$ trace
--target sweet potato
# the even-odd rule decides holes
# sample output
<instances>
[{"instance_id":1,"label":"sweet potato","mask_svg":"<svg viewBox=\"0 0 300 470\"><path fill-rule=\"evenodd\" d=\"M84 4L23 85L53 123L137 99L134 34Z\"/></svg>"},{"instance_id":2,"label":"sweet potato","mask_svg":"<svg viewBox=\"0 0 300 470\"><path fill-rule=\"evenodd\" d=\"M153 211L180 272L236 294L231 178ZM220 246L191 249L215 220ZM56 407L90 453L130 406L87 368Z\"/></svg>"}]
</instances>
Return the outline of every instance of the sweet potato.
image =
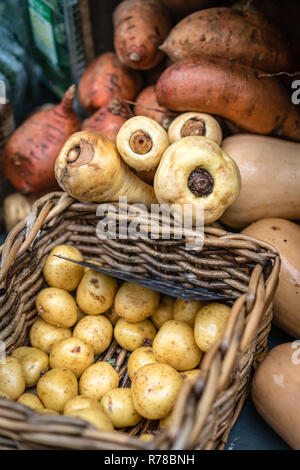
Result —
<instances>
[{"instance_id":1,"label":"sweet potato","mask_svg":"<svg viewBox=\"0 0 300 470\"><path fill-rule=\"evenodd\" d=\"M104 135L110 139L114 142L116 141L116 137L120 129L127 119L131 117L127 109L122 106L122 103L117 100L113 100L109 105L101 108L97 111L90 117L84 121L82 126L82 130L89 131L93 131L98 132Z\"/></svg>"},{"instance_id":2,"label":"sweet potato","mask_svg":"<svg viewBox=\"0 0 300 470\"><path fill-rule=\"evenodd\" d=\"M203 54L209 56L231 60L271 73L291 70L293 65L293 58L289 44L281 33L274 27L259 13L252 11L241 11L230 8L211 8L204 10L198 11L186 17L174 27L160 48L174 61L197 57Z\"/></svg>"},{"instance_id":3,"label":"sweet potato","mask_svg":"<svg viewBox=\"0 0 300 470\"><path fill-rule=\"evenodd\" d=\"M4 148L1 156L1 160L4 172L7 178L17 190L23 193L36 193L56 188L57 186L54 174L54 164L59 152L65 141L70 135L79 130L80 124L73 110L73 103L75 91L75 86L71 86L65 95L61 103L49 109L36 112L31 116L15 131L7 142Z\"/></svg>"},{"instance_id":4,"label":"sweet potato","mask_svg":"<svg viewBox=\"0 0 300 470\"><path fill-rule=\"evenodd\" d=\"M134 110L135 115L140 115L152 118L160 124L167 130L172 121L176 116L176 114L167 110L166 108L159 105L156 99L155 89L156 88L152 85L142 90L136 99L136 104Z\"/></svg>"},{"instance_id":5,"label":"sweet potato","mask_svg":"<svg viewBox=\"0 0 300 470\"><path fill-rule=\"evenodd\" d=\"M131 100L135 98L141 87L141 79L137 72L129 69L121 63L115 53L108 52L101 55L93 61L91 65L87 68L80 80L78 88L78 95L80 103L85 110L92 113L101 107L108 105L112 98L126 99Z\"/></svg>"},{"instance_id":6,"label":"sweet potato","mask_svg":"<svg viewBox=\"0 0 300 470\"><path fill-rule=\"evenodd\" d=\"M240 127L253 133L270 134L286 137L300 142L300 111L291 103L291 98L284 86L278 78L260 78L260 72L247 66L238 63L220 59L203 56L197 59L180 61L170 66L160 77L156 86L156 95L159 104L175 111L194 111L205 112L209 114L215 114L232 121Z\"/></svg>"},{"instance_id":7,"label":"sweet potato","mask_svg":"<svg viewBox=\"0 0 300 470\"><path fill-rule=\"evenodd\" d=\"M159 0L125 0L118 5L113 14L114 32L114 43L116 52L121 62L129 67L135 69L146 70L154 67L163 59L164 55L157 47L164 41L171 28L171 24L167 12Z\"/></svg>"}]
</instances>

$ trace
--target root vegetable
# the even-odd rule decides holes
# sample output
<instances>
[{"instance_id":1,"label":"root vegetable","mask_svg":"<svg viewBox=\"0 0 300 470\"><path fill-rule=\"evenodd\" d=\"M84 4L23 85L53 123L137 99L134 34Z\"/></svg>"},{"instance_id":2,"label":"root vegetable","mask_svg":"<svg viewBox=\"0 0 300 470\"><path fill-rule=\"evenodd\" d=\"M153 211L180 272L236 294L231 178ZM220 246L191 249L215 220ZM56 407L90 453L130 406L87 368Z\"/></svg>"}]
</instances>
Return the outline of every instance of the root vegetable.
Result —
<instances>
[{"instance_id":1,"label":"root vegetable","mask_svg":"<svg viewBox=\"0 0 300 470\"><path fill-rule=\"evenodd\" d=\"M197 210L203 208L204 224L210 224L219 218L230 204L236 200L240 191L240 174L237 166L231 158L214 142L204 137L192 136L194 137L185 137L171 145L164 153L154 178L154 188L157 199L161 203L172 204L180 205L185 212L190 208L192 219L196 222Z\"/></svg>"},{"instance_id":2,"label":"root vegetable","mask_svg":"<svg viewBox=\"0 0 300 470\"><path fill-rule=\"evenodd\" d=\"M164 55L157 47L163 42L171 28L171 24L167 12L159 0L125 0L116 8L113 15L114 30L114 43L116 52L121 62L134 69L148 70L154 67L163 59Z\"/></svg>"},{"instance_id":3,"label":"root vegetable","mask_svg":"<svg viewBox=\"0 0 300 470\"><path fill-rule=\"evenodd\" d=\"M135 115L139 115L148 117L154 120L160 124L164 129L168 129L172 121L175 116L175 113L169 112L166 108L159 105L156 98L154 85L150 85L140 92L136 99L136 104L134 110Z\"/></svg>"},{"instance_id":4,"label":"root vegetable","mask_svg":"<svg viewBox=\"0 0 300 470\"><path fill-rule=\"evenodd\" d=\"M243 64L271 73L291 70L294 62L290 47L284 36L259 13L252 11L241 11L231 8L212 8L198 11L186 17L173 28L165 42L160 48L174 61L202 56L203 55L236 61Z\"/></svg>"},{"instance_id":5,"label":"root vegetable","mask_svg":"<svg viewBox=\"0 0 300 470\"><path fill-rule=\"evenodd\" d=\"M217 120L213 117L207 114L203 113L191 113L184 113L177 117L171 124L168 130L168 134L169 140L171 144L180 139L187 136L204 136L212 140L220 146L222 139L222 131L220 126Z\"/></svg>"},{"instance_id":6,"label":"root vegetable","mask_svg":"<svg viewBox=\"0 0 300 470\"><path fill-rule=\"evenodd\" d=\"M108 105L110 101L114 98L131 100L135 98L141 86L141 80L138 73L125 67L119 60L115 53L108 52L101 55L93 61L91 65L86 69L80 80L78 88L78 94L79 100L84 109L89 112L93 112L102 107Z\"/></svg>"},{"instance_id":7,"label":"root vegetable","mask_svg":"<svg viewBox=\"0 0 300 470\"><path fill-rule=\"evenodd\" d=\"M3 209L5 225L8 232L19 222L24 219L29 215L31 204L28 198L20 193L13 193L4 199Z\"/></svg>"},{"instance_id":8,"label":"root vegetable","mask_svg":"<svg viewBox=\"0 0 300 470\"><path fill-rule=\"evenodd\" d=\"M241 228L257 220L272 217L300 220L300 168L299 164L300 152L300 144L280 139L265 136L249 134L239 134L226 138L222 143L222 148L237 164L241 172L242 184L240 195L233 205L225 212L222 218L222 222L233 228Z\"/></svg>"},{"instance_id":9,"label":"root vegetable","mask_svg":"<svg viewBox=\"0 0 300 470\"><path fill-rule=\"evenodd\" d=\"M72 109L75 91L75 87L71 86L65 95L61 103L50 109L38 112L27 119L11 136L3 150L2 159L3 170L7 178L14 186L19 191L23 193L34 193L55 188L56 184L54 173L54 165L58 154L65 140L73 133L79 130L79 123L77 118Z\"/></svg>"},{"instance_id":10,"label":"root vegetable","mask_svg":"<svg viewBox=\"0 0 300 470\"><path fill-rule=\"evenodd\" d=\"M164 152L167 148L169 144L168 136L165 130L157 122L150 118L142 116L135 116L127 121L122 127L117 135L116 144L120 154L127 164L138 171L145 170L147 171L155 169L157 167Z\"/></svg>"},{"instance_id":11,"label":"root vegetable","mask_svg":"<svg viewBox=\"0 0 300 470\"><path fill-rule=\"evenodd\" d=\"M153 188L142 181L134 174L130 171L126 164L122 161L115 145L111 140L100 134L93 132L81 131L73 135L67 140L60 153L57 159L55 167L55 174L60 187L72 196L82 201L94 202L111 201L118 201L119 196L127 196L129 203L143 203L147 206L156 202L156 200Z\"/></svg>"},{"instance_id":12,"label":"root vegetable","mask_svg":"<svg viewBox=\"0 0 300 470\"><path fill-rule=\"evenodd\" d=\"M293 140L300 141L300 114L296 106L292 104L291 99L284 86L278 78L260 78L260 72L245 65L215 58L202 56L196 59L178 62L170 66L161 76L156 85L156 94L159 104L173 110L180 111L195 111L218 115L232 121L240 127L254 133L281 135Z\"/></svg>"},{"instance_id":13,"label":"root vegetable","mask_svg":"<svg viewBox=\"0 0 300 470\"><path fill-rule=\"evenodd\" d=\"M82 130L87 131L93 131L98 132L104 135L110 139L114 142L116 141L116 137L119 131L122 126L130 116L128 111L124 110L121 102L114 100L107 106L102 107L98 110L89 118L84 121L82 126Z\"/></svg>"}]
</instances>

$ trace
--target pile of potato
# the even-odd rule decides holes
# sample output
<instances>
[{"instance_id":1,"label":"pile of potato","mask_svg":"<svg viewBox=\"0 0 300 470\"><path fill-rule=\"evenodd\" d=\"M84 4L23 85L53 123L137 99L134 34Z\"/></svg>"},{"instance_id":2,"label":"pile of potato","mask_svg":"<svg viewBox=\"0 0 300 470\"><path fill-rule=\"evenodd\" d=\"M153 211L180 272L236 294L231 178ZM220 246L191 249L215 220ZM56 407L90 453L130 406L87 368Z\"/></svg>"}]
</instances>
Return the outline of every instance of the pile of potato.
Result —
<instances>
[{"instance_id":1,"label":"pile of potato","mask_svg":"<svg viewBox=\"0 0 300 470\"><path fill-rule=\"evenodd\" d=\"M199 375L199 365L203 352L208 350L224 333L230 310L228 306L217 303L206 303L172 298L135 284L128 282L119 283L116 279L54 256L58 255L77 260L83 260L81 253L74 246L60 245L51 251L44 265L44 277L49 287L43 288L36 297L37 318L30 329L30 345L20 347L0 362L0 396L16 400L40 413L49 414L61 414L78 417L100 429L111 430L135 426L144 418L152 420L161 420L161 427L169 423L174 404L184 381ZM131 388L120 388L119 375L114 366L115 359L104 360L104 352L110 347L113 337L128 354L127 370L131 383Z\"/></svg>"}]
</instances>

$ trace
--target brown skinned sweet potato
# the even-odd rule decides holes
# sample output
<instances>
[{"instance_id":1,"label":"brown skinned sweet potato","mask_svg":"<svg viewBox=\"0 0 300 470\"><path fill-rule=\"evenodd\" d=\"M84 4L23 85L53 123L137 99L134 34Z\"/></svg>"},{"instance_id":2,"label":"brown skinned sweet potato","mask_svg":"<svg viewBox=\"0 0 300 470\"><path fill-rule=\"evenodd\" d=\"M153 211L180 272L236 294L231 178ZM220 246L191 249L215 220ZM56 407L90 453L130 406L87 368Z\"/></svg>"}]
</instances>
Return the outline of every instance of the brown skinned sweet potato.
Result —
<instances>
[{"instance_id":1,"label":"brown skinned sweet potato","mask_svg":"<svg viewBox=\"0 0 300 470\"><path fill-rule=\"evenodd\" d=\"M125 0L118 5L113 14L114 32L114 43L116 52L121 62L131 68L135 69L146 70L154 67L163 59L164 55L157 47L162 44L171 28L169 17L167 12L159 0Z\"/></svg>"},{"instance_id":2,"label":"brown skinned sweet potato","mask_svg":"<svg viewBox=\"0 0 300 470\"><path fill-rule=\"evenodd\" d=\"M163 126L167 130L172 121L176 116L176 114L167 110L166 108L159 105L156 99L155 91L155 87L152 85L142 90L136 99L136 104L134 110L135 115L140 115L149 117L153 119Z\"/></svg>"},{"instance_id":3,"label":"brown skinned sweet potato","mask_svg":"<svg viewBox=\"0 0 300 470\"><path fill-rule=\"evenodd\" d=\"M92 113L101 107L107 105L113 98L133 100L141 88L141 79L137 72L129 69L121 63L115 53L108 52L101 55L93 61L91 65L87 68L80 80L78 88L78 95L80 103L85 110Z\"/></svg>"},{"instance_id":4,"label":"brown skinned sweet potato","mask_svg":"<svg viewBox=\"0 0 300 470\"><path fill-rule=\"evenodd\" d=\"M163 44L160 48L174 61L197 57L202 54L209 56L231 60L271 73L293 70L293 57L289 44L277 28L272 26L260 13L252 11L241 11L231 8L211 8L204 10L198 11L186 17L174 27Z\"/></svg>"},{"instance_id":5,"label":"brown skinned sweet potato","mask_svg":"<svg viewBox=\"0 0 300 470\"><path fill-rule=\"evenodd\" d=\"M194 111L205 112L209 114L215 114L232 121L241 128L253 133L268 134L283 136L296 141L300 141L300 111L291 103L291 98L284 86L278 78L259 78L263 73L252 68L235 62L204 56L197 59L181 61L170 66L160 77L156 86L156 95L159 104L175 111Z\"/></svg>"}]
</instances>

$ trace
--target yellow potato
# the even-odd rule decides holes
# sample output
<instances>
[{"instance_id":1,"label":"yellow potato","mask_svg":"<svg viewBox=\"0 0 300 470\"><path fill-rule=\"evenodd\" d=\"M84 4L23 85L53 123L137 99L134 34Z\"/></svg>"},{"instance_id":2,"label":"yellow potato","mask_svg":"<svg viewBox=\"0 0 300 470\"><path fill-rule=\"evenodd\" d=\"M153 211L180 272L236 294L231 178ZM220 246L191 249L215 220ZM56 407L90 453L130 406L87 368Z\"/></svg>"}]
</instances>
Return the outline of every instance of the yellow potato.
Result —
<instances>
[{"instance_id":1,"label":"yellow potato","mask_svg":"<svg viewBox=\"0 0 300 470\"><path fill-rule=\"evenodd\" d=\"M153 314L158 307L159 303L159 293L142 286L129 282L124 282L116 294L114 305L116 312L124 319L129 322L133 322L135 323L144 320Z\"/></svg>"},{"instance_id":2,"label":"yellow potato","mask_svg":"<svg viewBox=\"0 0 300 470\"><path fill-rule=\"evenodd\" d=\"M83 267L77 264L58 258L53 255L59 255L74 260L83 261L83 256L77 248L67 245L59 245L53 248L46 260L43 271L44 277L49 286L63 289L67 291L72 291L76 289L80 281L84 271Z\"/></svg>"},{"instance_id":3,"label":"yellow potato","mask_svg":"<svg viewBox=\"0 0 300 470\"><path fill-rule=\"evenodd\" d=\"M154 435L149 433L146 433L139 436L140 441L141 440L147 442L149 442L153 440L155 436Z\"/></svg>"},{"instance_id":4,"label":"yellow potato","mask_svg":"<svg viewBox=\"0 0 300 470\"><path fill-rule=\"evenodd\" d=\"M120 318L116 324L114 330L114 336L116 340L121 347L130 351L133 351L138 348L142 346L151 346L153 340L156 334L156 330L154 326L150 320L144 320L139 322L133 323L128 322L124 319Z\"/></svg>"},{"instance_id":5,"label":"yellow potato","mask_svg":"<svg viewBox=\"0 0 300 470\"><path fill-rule=\"evenodd\" d=\"M174 320L181 321L188 324L192 327L194 327L195 319L199 309L203 307L207 302L193 301L187 301L183 299L176 299L174 306L173 312L173 316Z\"/></svg>"},{"instance_id":6,"label":"yellow potato","mask_svg":"<svg viewBox=\"0 0 300 470\"><path fill-rule=\"evenodd\" d=\"M173 408L183 382L183 380L179 373L173 368L166 364L156 363L152 363L144 366L139 369L133 379L131 388L132 392L133 402L136 410L145 418L153 420L165 418L170 413Z\"/></svg>"},{"instance_id":7,"label":"yellow potato","mask_svg":"<svg viewBox=\"0 0 300 470\"><path fill-rule=\"evenodd\" d=\"M98 407L103 411L102 407L100 403L100 402L93 398L86 396L82 395L78 395L67 402L64 407L64 414L67 414L75 410L92 407Z\"/></svg>"},{"instance_id":8,"label":"yellow potato","mask_svg":"<svg viewBox=\"0 0 300 470\"><path fill-rule=\"evenodd\" d=\"M98 407L91 407L87 408L72 410L64 415L69 416L76 417L86 421L91 424L96 428L102 430L113 431L114 429L113 425L109 419L103 411Z\"/></svg>"},{"instance_id":9,"label":"yellow potato","mask_svg":"<svg viewBox=\"0 0 300 470\"><path fill-rule=\"evenodd\" d=\"M201 308L197 314L194 327L194 334L195 340L198 346L201 350L205 352L209 350L212 345L219 339L223 336L231 309L227 306L220 303L215 302L207 305Z\"/></svg>"},{"instance_id":10,"label":"yellow potato","mask_svg":"<svg viewBox=\"0 0 300 470\"><path fill-rule=\"evenodd\" d=\"M180 374L184 381L186 381L194 378L195 377L199 377L200 373L200 369L193 369L191 370L181 371Z\"/></svg>"},{"instance_id":11,"label":"yellow potato","mask_svg":"<svg viewBox=\"0 0 300 470\"><path fill-rule=\"evenodd\" d=\"M29 335L32 346L48 354L49 354L53 346L58 342L64 339L68 338L72 336L72 331L68 328L60 328L49 324L40 318L37 318L33 324L30 330L30 334Z\"/></svg>"},{"instance_id":12,"label":"yellow potato","mask_svg":"<svg viewBox=\"0 0 300 470\"><path fill-rule=\"evenodd\" d=\"M61 341L53 346L49 358L50 365L51 369L61 367L71 370L78 379L86 368L87 369L93 362L94 360L94 355L92 347L88 344L84 343L81 339L73 337Z\"/></svg>"},{"instance_id":13,"label":"yellow potato","mask_svg":"<svg viewBox=\"0 0 300 470\"><path fill-rule=\"evenodd\" d=\"M52 325L65 328L71 327L77 322L77 309L76 302L70 294L64 290L54 287L42 289L38 294L36 300L36 306L38 314L42 317L43 320Z\"/></svg>"},{"instance_id":14,"label":"yellow potato","mask_svg":"<svg viewBox=\"0 0 300 470\"><path fill-rule=\"evenodd\" d=\"M199 363L202 353L195 342L193 328L185 323L175 320L170 320L161 327L153 341L153 352L155 357L158 362L166 363L177 370L187 370L195 368Z\"/></svg>"},{"instance_id":15,"label":"yellow potato","mask_svg":"<svg viewBox=\"0 0 300 470\"><path fill-rule=\"evenodd\" d=\"M159 329L164 323L173 318L173 309L175 301L175 299L169 296L165 295L161 296L161 297L159 305L156 311L151 315L151 319L157 329Z\"/></svg>"},{"instance_id":16,"label":"yellow potato","mask_svg":"<svg viewBox=\"0 0 300 470\"><path fill-rule=\"evenodd\" d=\"M73 331L73 336L78 338L92 347L95 355L100 354L108 348L111 342L113 334L113 327L110 321L103 315L87 315L78 322Z\"/></svg>"},{"instance_id":17,"label":"yellow potato","mask_svg":"<svg viewBox=\"0 0 300 470\"><path fill-rule=\"evenodd\" d=\"M23 393L18 399L17 401L22 404L26 406L35 410L45 409L39 398L35 395L31 393Z\"/></svg>"},{"instance_id":18,"label":"yellow potato","mask_svg":"<svg viewBox=\"0 0 300 470\"><path fill-rule=\"evenodd\" d=\"M103 408L104 413L108 416L112 423L115 428L120 428L130 426L134 426L140 422L142 418L136 410L133 403L131 389L127 388L117 388L112 390L105 394L101 400L101 404Z\"/></svg>"},{"instance_id":19,"label":"yellow potato","mask_svg":"<svg viewBox=\"0 0 300 470\"><path fill-rule=\"evenodd\" d=\"M46 373L39 381L37 384L37 394L45 408L61 413L63 412L65 404L72 398L78 394L78 383L76 377L70 370L63 368L54 368Z\"/></svg>"},{"instance_id":20,"label":"yellow potato","mask_svg":"<svg viewBox=\"0 0 300 470\"><path fill-rule=\"evenodd\" d=\"M0 362L0 389L4 394L8 395L10 399L16 400L19 396L23 394L26 386L24 374L22 369L21 362L16 358L12 356L4 357Z\"/></svg>"},{"instance_id":21,"label":"yellow potato","mask_svg":"<svg viewBox=\"0 0 300 470\"><path fill-rule=\"evenodd\" d=\"M94 398L97 400L101 400L104 395L111 390L117 388L119 384L119 375L111 365L107 362L99 361L87 368L83 373L80 379L79 384L79 390L80 394Z\"/></svg>"},{"instance_id":22,"label":"yellow potato","mask_svg":"<svg viewBox=\"0 0 300 470\"><path fill-rule=\"evenodd\" d=\"M20 360L27 388L28 387L34 387L42 375L44 375L48 371L49 367L49 359L47 354L40 350L36 348L32 347L22 347L16 349L12 355Z\"/></svg>"},{"instance_id":23,"label":"yellow potato","mask_svg":"<svg viewBox=\"0 0 300 470\"><path fill-rule=\"evenodd\" d=\"M145 365L148 364L152 363L157 362L154 356L152 347L148 347L144 346L146 347L141 347L133 351L130 355L128 361L127 367L129 378L132 380L137 371L140 368Z\"/></svg>"},{"instance_id":24,"label":"yellow potato","mask_svg":"<svg viewBox=\"0 0 300 470\"><path fill-rule=\"evenodd\" d=\"M34 348L30 346L24 346L16 348L11 355L16 358L20 361L28 354L28 352L32 351Z\"/></svg>"},{"instance_id":25,"label":"yellow potato","mask_svg":"<svg viewBox=\"0 0 300 470\"><path fill-rule=\"evenodd\" d=\"M76 296L76 300L81 310L87 314L92 315L97 315L105 312L113 305L114 299L118 284L117 280L105 274L99 273L90 269L84 273L84 274L77 289Z\"/></svg>"}]
</instances>

